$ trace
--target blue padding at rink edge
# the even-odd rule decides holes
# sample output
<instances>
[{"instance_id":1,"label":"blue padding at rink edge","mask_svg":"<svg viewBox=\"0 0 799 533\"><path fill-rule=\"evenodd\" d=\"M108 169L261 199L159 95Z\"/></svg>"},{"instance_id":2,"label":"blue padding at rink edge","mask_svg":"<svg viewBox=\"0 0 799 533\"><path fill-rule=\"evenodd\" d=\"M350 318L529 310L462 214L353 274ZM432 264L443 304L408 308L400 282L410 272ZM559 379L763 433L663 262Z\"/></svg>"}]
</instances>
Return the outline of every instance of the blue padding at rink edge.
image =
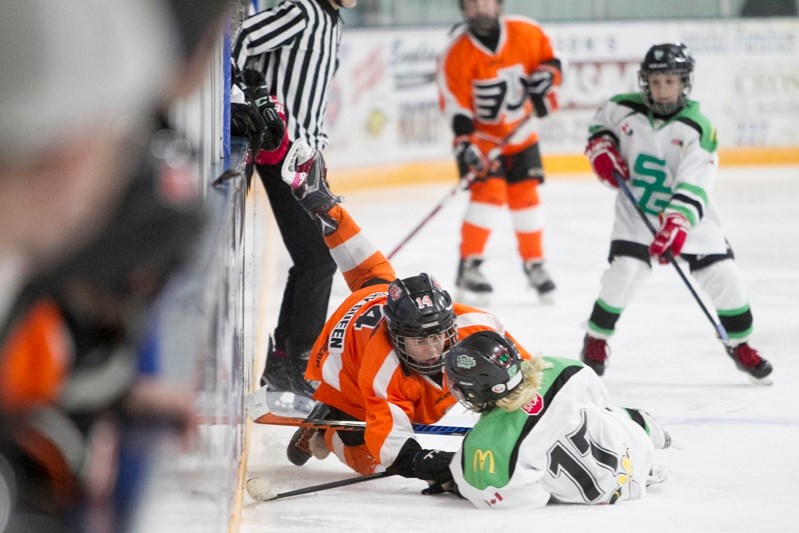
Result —
<instances>
[{"instance_id":1,"label":"blue padding at rink edge","mask_svg":"<svg viewBox=\"0 0 799 533\"><path fill-rule=\"evenodd\" d=\"M223 40L223 120L222 151L224 159L230 157L230 116L231 78L231 25L229 19L225 26L225 32Z\"/></svg>"}]
</instances>

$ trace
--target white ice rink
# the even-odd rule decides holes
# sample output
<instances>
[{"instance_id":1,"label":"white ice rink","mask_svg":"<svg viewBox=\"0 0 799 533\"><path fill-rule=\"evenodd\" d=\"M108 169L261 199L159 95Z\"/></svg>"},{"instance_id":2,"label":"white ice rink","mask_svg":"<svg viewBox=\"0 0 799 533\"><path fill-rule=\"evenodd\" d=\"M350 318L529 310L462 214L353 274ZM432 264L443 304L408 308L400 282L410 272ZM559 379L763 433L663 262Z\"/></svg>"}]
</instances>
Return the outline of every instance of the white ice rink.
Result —
<instances>
[{"instance_id":1,"label":"white ice rink","mask_svg":"<svg viewBox=\"0 0 799 533\"><path fill-rule=\"evenodd\" d=\"M513 531L600 532L606 531L759 533L799 531L799 488L799 361L799 167L721 169L714 194L748 291L756 329L750 343L775 365L773 387L754 386L735 367L716 338L714 330L671 266L659 267L622 316L611 342L613 353L604 379L614 404L645 408L661 420L680 447L656 452L657 460L668 468L668 481L652 488L644 499L611 506L550 505L537 511L481 511L452 495L421 496L425 482L394 477L271 502L255 503L245 494L241 532L299 532ZM535 294L527 288L508 219L498 220L483 269L496 289L490 309L529 351L578 358L583 334L581 327L591 310L606 263L614 193L591 178L568 179L558 176L540 188L546 217L545 246L548 267L558 286L555 306L538 305ZM345 203L368 237L386 252L392 249L449 189L439 185L348 194ZM275 493L354 476L332 456L297 468L286 460L285 449L293 428L254 425L247 474L269 478ZM467 196L462 194L452 200L392 261L401 278L424 271L434 274L446 288L454 288L460 222ZM288 259L278 238L276 249L281 250L270 283L266 332L274 327ZM453 449L459 445L459 437L420 437L423 446ZM330 303L338 304L348 291L338 275Z\"/></svg>"}]
</instances>

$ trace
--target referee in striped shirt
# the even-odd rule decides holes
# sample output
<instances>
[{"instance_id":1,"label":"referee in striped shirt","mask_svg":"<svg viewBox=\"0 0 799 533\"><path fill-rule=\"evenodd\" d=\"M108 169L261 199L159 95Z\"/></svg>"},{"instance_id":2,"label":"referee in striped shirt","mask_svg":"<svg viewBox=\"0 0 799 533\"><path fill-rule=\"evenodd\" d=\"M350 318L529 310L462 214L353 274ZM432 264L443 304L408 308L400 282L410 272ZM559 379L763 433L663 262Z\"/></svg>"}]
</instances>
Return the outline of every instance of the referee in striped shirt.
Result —
<instances>
[{"instance_id":1,"label":"referee in striped shirt","mask_svg":"<svg viewBox=\"0 0 799 533\"><path fill-rule=\"evenodd\" d=\"M303 139L312 147L322 151L329 142L323 125L329 88L337 67L340 32L339 8L353 8L358 0L285 0L275 7L251 16L244 21L233 49L233 61L240 70L255 69L263 74L270 93L285 105L289 142ZM292 196L289 187L280 179L280 162L273 165L256 164L278 226L293 263L289 271L277 324L269 344L266 366L260 384L269 384L269 390L294 392L303 396L310 396L314 389L302 378L310 351L325 322L333 277L337 268L320 234L312 221Z\"/></svg>"}]
</instances>

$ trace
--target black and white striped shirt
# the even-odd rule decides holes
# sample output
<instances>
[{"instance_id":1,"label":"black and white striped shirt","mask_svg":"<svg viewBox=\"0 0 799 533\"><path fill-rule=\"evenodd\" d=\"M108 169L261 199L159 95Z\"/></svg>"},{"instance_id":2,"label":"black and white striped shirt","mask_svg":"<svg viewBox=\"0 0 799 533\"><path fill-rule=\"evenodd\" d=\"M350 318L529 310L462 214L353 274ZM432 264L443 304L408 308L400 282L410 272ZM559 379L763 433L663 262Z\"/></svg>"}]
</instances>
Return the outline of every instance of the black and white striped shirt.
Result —
<instances>
[{"instance_id":1,"label":"black and white striped shirt","mask_svg":"<svg viewBox=\"0 0 799 533\"><path fill-rule=\"evenodd\" d=\"M337 11L325 0L287 0L271 9L265 10L246 19L236 40L232 59L239 69L253 68L263 72L271 94L285 105L289 138L293 141L303 138L313 147L322 150L328 145L328 138L324 128L324 121L329 87L338 65L338 49L341 37Z\"/></svg>"}]
</instances>

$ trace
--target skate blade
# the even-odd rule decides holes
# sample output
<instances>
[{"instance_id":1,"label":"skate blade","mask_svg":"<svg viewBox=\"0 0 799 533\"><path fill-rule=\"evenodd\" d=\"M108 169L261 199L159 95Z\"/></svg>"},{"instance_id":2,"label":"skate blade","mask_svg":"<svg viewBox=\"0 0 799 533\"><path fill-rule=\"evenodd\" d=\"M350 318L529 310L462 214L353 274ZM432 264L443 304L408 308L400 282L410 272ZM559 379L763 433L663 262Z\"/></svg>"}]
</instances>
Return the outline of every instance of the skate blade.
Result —
<instances>
[{"instance_id":1,"label":"skate blade","mask_svg":"<svg viewBox=\"0 0 799 533\"><path fill-rule=\"evenodd\" d=\"M555 305L555 290L541 294L541 293L538 294L539 302L546 305Z\"/></svg>"},{"instance_id":2,"label":"skate blade","mask_svg":"<svg viewBox=\"0 0 799 533\"><path fill-rule=\"evenodd\" d=\"M747 375L751 383L761 386L769 386L773 385L773 380L771 379L771 375L766 376L762 378L757 378L749 374Z\"/></svg>"},{"instance_id":3,"label":"skate blade","mask_svg":"<svg viewBox=\"0 0 799 533\"><path fill-rule=\"evenodd\" d=\"M271 392L267 391L265 394L267 405L270 411L285 415L302 416L309 414L315 403L312 399L289 392Z\"/></svg>"},{"instance_id":4,"label":"skate blade","mask_svg":"<svg viewBox=\"0 0 799 533\"><path fill-rule=\"evenodd\" d=\"M462 289L457 289L455 295L455 300L462 303L475 307L484 307L490 305L491 293L483 292L479 293Z\"/></svg>"}]
</instances>

